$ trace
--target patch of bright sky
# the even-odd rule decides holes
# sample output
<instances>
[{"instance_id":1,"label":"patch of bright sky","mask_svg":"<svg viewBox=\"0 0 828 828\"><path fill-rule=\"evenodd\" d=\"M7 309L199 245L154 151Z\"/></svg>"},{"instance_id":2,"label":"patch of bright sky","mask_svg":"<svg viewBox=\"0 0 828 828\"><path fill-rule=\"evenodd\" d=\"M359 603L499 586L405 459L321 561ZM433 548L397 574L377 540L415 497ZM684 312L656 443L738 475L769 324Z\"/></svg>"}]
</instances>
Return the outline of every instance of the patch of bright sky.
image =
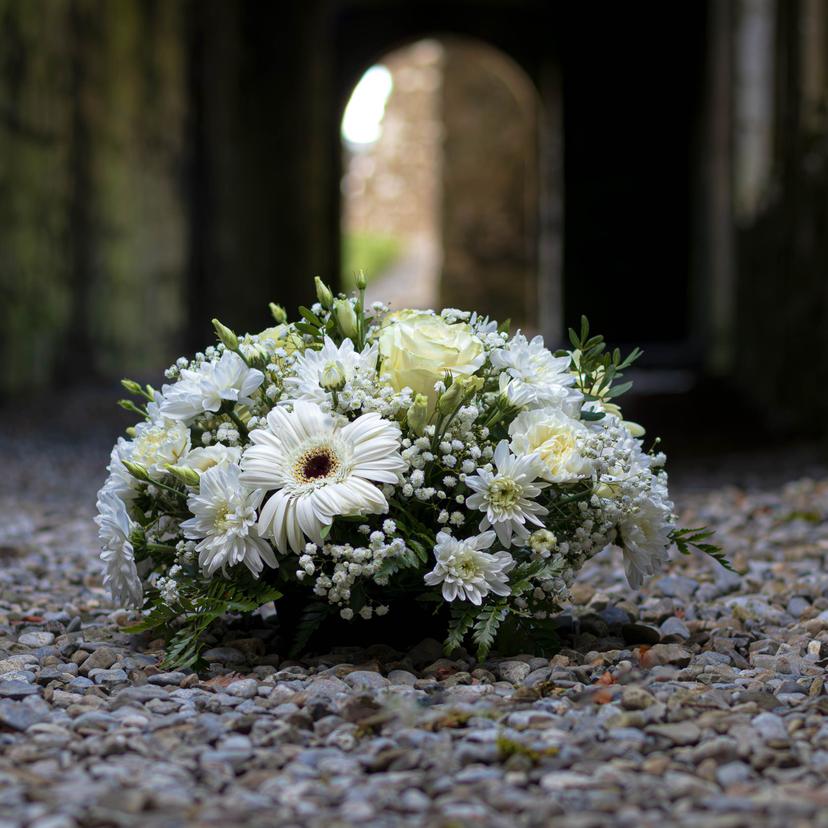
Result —
<instances>
[{"instance_id":1,"label":"patch of bright sky","mask_svg":"<svg viewBox=\"0 0 828 828\"><path fill-rule=\"evenodd\" d=\"M371 144L380 138L386 104L393 87L391 72L383 65L375 65L367 70L354 89L345 110L342 123L342 136L349 144Z\"/></svg>"}]
</instances>

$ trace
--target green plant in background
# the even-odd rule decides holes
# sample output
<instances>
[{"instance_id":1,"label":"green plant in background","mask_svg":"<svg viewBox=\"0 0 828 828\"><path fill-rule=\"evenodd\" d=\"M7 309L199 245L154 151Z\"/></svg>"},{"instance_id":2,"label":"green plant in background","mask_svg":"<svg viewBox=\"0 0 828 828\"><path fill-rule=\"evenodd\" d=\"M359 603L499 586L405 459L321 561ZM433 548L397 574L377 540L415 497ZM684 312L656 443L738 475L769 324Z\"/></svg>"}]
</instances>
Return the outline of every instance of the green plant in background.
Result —
<instances>
[{"instance_id":1,"label":"green plant in background","mask_svg":"<svg viewBox=\"0 0 828 828\"><path fill-rule=\"evenodd\" d=\"M394 237L369 233L346 233L343 238L342 255L342 286L345 291L353 291L356 287L356 274L363 270L368 284L397 261L401 252L401 241Z\"/></svg>"}]
</instances>

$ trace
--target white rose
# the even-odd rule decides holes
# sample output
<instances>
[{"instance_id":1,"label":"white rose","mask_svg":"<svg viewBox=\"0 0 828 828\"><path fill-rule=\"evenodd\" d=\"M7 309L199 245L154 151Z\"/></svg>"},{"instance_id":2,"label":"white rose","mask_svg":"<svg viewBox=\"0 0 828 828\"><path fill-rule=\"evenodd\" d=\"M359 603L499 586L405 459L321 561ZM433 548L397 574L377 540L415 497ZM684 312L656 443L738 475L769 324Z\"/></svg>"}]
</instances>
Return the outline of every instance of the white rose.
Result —
<instances>
[{"instance_id":1,"label":"white rose","mask_svg":"<svg viewBox=\"0 0 828 828\"><path fill-rule=\"evenodd\" d=\"M511 448L518 456L536 453L540 459L544 470L543 477L552 482L569 482L589 476L592 470L592 463L580 454L580 444L591 436L589 430L580 422L570 417L556 407L521 412L510 425Z\"/></svg>"},{"instance_id":2,"label":"white rose","mask_svg":"<svg viewBox=\"0 0 828 828\"><path fill-rule=\"evenodd\" d=\"M448 324L444 319L429 313L407 310L391 315L380 333L379 342L383 373L388 375L392 386L398 391L406 387L425 396L431 409L436 401L435 383L444 378L446 373L468 375L474 374L483 364L485 359L483 344L465 323Z\"/></svg>"},{"instance_id":3,"label":"white rose","mask_svg":"<svg viewBox=\"0 0 828 828\"><path fill-rule=\"evenodd\" d=\"M220 444L208 447L192 449L183 459L181 465L191 468L200 473L205 472L211 468L222 463L234 464L238 463L241 455L241 449L237 447L231 447Z\"/></svg>"},{"instance_id":4,"label":"white rose","mask_svg":"<svg viewBox=\"0 0 828 828\"><path fill-rule=\"evenodd\" d=\"M157 422L147 422L139 424L136 428L136 434L129 460L147 468L151 476L157 478L167 473L166 465L177 465L190 450L190 430L179 421L164 420Z\"/></svg>"}]
</instances>

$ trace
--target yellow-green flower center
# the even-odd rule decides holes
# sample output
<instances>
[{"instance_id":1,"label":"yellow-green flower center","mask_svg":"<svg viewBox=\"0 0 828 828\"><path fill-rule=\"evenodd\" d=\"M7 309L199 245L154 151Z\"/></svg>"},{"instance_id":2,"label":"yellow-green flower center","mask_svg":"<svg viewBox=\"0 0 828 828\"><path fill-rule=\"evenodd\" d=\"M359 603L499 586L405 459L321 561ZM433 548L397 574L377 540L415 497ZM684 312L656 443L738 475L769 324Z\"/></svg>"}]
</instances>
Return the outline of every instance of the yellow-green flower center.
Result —
<instances>
[{"instance_id":1,"label":"yellow-green flower center","mask_svg":"<svg viewBox=\"0 0 828 828\"><path fill-rule=\"evenodd\" d=\"M513 479L507 478L499 478L492 481L488 488L488 499L492 506L502 509L508 509L514 507L521 495L521 487Z\"/></svg>"}]
</instances>

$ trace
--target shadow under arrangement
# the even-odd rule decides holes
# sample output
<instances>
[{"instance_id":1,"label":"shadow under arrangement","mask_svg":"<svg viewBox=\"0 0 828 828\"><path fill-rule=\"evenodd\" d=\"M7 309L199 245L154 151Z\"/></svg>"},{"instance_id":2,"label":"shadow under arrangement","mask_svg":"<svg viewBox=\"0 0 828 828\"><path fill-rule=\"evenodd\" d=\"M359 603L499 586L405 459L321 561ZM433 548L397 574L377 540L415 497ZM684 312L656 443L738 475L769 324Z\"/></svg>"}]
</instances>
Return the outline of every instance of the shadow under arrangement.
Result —
<instances>
[{"instance_id":1,"label":"shadow under arrangement","mask_svg":"<svg viewBox=\"0 0 828 828\"><path fill-rule=\"evenodd\" d=\"M0 393L7 399L30 391L129 373L153 377L178 353L208 344L213 315L239 330L264 327L268 300L296 309L314 273L347 289L355 269L365 268L378 298L387 292L395 305L476 306L558 343L583 312L612 344L643 343L638 399L674 422L676 410L724 435L726 421L745 431L825 435L828 398L828 0L717 0L630 4L520 0L312 0L269 3L242 0L0 0Z\"/></svg>"}]
</instances>

